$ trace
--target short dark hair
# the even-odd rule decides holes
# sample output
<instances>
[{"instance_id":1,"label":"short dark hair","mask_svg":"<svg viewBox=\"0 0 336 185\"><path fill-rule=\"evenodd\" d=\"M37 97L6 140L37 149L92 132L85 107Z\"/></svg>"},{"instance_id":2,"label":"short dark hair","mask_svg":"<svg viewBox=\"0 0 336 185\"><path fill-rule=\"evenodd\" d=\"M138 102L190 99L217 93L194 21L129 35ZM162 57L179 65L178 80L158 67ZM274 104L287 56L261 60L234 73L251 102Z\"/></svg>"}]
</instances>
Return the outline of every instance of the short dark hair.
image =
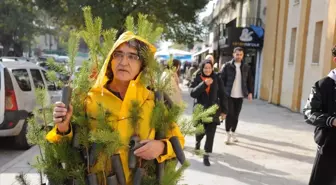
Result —
<instances>
[{"instance_id":1,"label":"short dark hair","mask_svg":"<svg viewBox=\"0 0 336 185\"><path fill-rule=\"evenodd\" d=\"M332 49L332 53L333 57L336 57L336 45L334 45Z\"/></svg>"},{"instance_id":2,"label":"short dark hair","mask_svg":"<svg viewBox=\"0 0 336 185\"><path fill-rule=\"evenodd\" d=\"M235 47L233 51L234 54L236 51L244 52L244 49L241 47Z\"/></svg>"},{"instance_id":3,"label":"short dark hair","mask_svg":"<svg viewBox=\"0 0 336 185\"><path fill-rule=\"evenodd\" d=\"M180 66L181 66L181 61L177 59L173 59L173 66L177 68Z\"/></svg>"}]
</instances>

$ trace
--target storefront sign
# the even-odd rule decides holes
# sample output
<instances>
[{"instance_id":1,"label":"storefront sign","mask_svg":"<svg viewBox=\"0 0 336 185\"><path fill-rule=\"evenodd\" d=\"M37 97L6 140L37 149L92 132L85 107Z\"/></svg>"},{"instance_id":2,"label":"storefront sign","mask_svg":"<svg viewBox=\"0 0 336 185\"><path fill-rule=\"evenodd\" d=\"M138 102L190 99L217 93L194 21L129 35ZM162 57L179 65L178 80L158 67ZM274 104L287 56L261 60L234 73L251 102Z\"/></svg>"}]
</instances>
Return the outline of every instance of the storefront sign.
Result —
<instances>
[{"instance_id":1,"label":"storefront sign","mask_svg":"<svg viewBox=\"0 0 336 185\"><path fill-rule=\"evenodd\" d=\"M263 43L263 38L261 38L257 35L253 29L248 27L244 28L240 28L231 27L227 28L228 34L227 42L229 46L234 47L255 48L261 48Z\"/></svg>"}]
</instances>

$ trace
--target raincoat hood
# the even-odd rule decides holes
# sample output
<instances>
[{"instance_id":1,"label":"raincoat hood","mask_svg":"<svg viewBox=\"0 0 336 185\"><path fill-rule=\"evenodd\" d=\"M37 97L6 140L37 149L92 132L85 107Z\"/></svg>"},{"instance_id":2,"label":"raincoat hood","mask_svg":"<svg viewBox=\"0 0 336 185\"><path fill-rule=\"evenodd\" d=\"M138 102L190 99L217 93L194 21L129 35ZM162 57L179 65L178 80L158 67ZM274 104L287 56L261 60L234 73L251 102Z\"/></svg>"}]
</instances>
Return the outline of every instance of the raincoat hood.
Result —
<instances>
[{"instance_id":1,"label":"raincoat hood","mask_svg":"<svg viewBox=\"0 0 336 185\"><path fill-rule=\"evenodd\" d=\"M154 45L153 45L143 38L134 34L133 32L127 31L120 36L113 46L105 60L105 61L99 73L96 81L91 90L92 91L98 90L100 89L101 90L106 83L107 83L108 79L106 75L106 71L111 58L112 54L115 50L117 48L122 44L131 40L138 40L142 42L148 46L150 52L155 53L156 51L156 49Z\"/></svg>"}]
</instances>

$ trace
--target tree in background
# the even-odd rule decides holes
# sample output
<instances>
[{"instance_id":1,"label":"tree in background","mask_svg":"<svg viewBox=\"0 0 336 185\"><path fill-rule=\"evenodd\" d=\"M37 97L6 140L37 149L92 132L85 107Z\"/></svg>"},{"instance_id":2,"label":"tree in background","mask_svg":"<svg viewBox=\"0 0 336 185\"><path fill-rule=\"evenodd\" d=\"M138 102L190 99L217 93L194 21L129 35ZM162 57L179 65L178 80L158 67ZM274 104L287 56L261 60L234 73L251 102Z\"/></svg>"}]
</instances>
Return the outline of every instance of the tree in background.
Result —
<instances>
[{"instance_id":1,"label":"tree in background","mask_svg":"<svg viewBox=\"0 0 336 185\"><path fill-rule=\"evenodd\" d=\"M148 19L153 22L164 28L164 35L166 39L171 39L176 42L189 44L194 42L195 37L201 35L202 29L202 25L198 23L197 15L205 6L209 0L159 0L161 1L153 0L84 0L34 0L39 8L44 10L49 13L51 17L54 17L57 24L64 25L72 25L79 28L83 25L83 19L81 9L81 7L90 6L93 14L102 18L104 29L114 28L121 31L124 27L124 23L127 17L130 16L137 18L138 13L144 13L149 15Z\"/></svg>"},{"instance_id":2,"label":"tree in background","mask_svg":"<svg viewBox=\"0 0 336 185\"><path fill-rule=\"evenodd\" d=\"M11 47L14 49L14 53L9 54L12 55L21 57L24 49L29 49L31 43L34 37L39 33L46 31L46 30L42 25L43 22L38 15L37 7L35 5L33 0L0 0L0 43L4 48L3 55L8 55Z\"/></svg>"}]
</instances>

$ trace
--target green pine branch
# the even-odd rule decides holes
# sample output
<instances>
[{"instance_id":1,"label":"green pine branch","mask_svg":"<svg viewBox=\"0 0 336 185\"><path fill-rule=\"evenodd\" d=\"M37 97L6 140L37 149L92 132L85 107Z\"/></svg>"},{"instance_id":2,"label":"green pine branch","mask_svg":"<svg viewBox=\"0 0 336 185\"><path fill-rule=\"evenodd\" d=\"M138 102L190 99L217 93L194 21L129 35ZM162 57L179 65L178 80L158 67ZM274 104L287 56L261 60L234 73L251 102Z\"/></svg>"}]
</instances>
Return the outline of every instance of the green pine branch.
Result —
<instances>
[{"instance_id":1,"label":"green pine branch","mask_svg":"<svg viewBox=\"0 0 336 185\"><path fill-rule=\"evenodd\" d=\"M142 111L140 103L137 101L131 101L131 106L129 112L129 118L130 116L129 122L134 130L135 134L139 134L137 133L139 130L139 123L140 125Z\"/></svg>"},{"instance_id":2,"label":"green pine branch","mask_svg":"<svg viewBox=\"0 0 336 185\"><path fill-rule=\"evenodd\" d=\"M134 33L136 33L134 19L132 16L128 16L126 19L125 24L126 30L130 31Z\"/></svg>"},{"instance_id":3,"label":"green pine branch","mask_svg":"<svg viewBox=\"0 0 336 185\"><path fill-rule=\"evenodd\" d=\"M101 49L102 49L101 55L104 57L108 57L108 55L115 42L115 38L117 33L117 30L113 29L111 29L103 31L102 36L103 34L104 41Z\"/></svg>"},{"instance_id":4,"label":"green pine branch","mask_svg":"<svg viewBox=\"0 0 336 185\"><path fill-rule=\"evenodd\" d=\"M180 120L177 122L181 131L181 133L185 136L189 135L193 135L197 134L204 133L204 128L202 124L199 123L211 123L213 120L213 115L216 114L218 107L219 109L218 105L214 105L206 109L201 105L200 104L196 104L194 108L193 114L192 114L191 118L184 118Z\"/></svg>"},{"instance_id":5,"label":"green pine branch","mask_svg":"<svg viewBox=\"0 0 336 185\"><path fill-rule=\"evenodd\" d=\"M64 65L54 62L56 61L52 58L48 58L46 64L48 66L49 70L51 70L61 74L67 74L67 72Z\"/></svg>"},{"instance_id":6,"label":"green pine branch","mask_svg":"<svg viewBox=\"0 0 336 185\"><path fill-rule=\"evenodd\" d=\"M75 31L71 31L68 43L68 51L69 61L68 65L69 65L70 72L69 76L72 76L74 74L75 70L75 66L76 62L75 59L77 55L79 47L79 43L80 39L79 33L78 33Z\"/></svg>"},{"instance_id":7,"label":"green pine branch","mask_svg":"<svg viewBox=\"0 0 336 185\"><path fill-rule=\"evenodd\" d=\"M170 161L166 163L165 172L161 182L161 185L177 185L180 180L182 179L183 173L190 165L190 163L186 161L177 171L176 168L176 162L172 161Z\"/></svg>"}]
</instances>

